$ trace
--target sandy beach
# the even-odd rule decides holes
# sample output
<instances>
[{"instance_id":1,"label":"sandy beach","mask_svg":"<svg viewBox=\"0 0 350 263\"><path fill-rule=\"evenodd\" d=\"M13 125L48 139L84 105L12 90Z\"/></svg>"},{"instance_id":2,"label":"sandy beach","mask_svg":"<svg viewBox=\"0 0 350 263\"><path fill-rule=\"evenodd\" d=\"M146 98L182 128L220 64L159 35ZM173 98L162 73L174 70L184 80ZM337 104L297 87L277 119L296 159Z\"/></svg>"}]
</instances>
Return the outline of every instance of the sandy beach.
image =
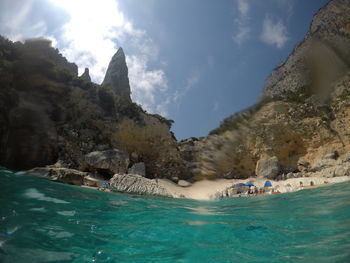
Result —
<instances>
[{"instance_id":1,"label":"sandy beach","mask_svg":"<svg viewBox=\"0 0 350 263\"><path fill-rule=\"evenodd\" d=\"M254 184L253 188L264 189L263 193L259 192L259 195L276 193L280 194L318 187L345 182L350 180L350 176L327 177L321 176L310 176L308 177L296 177L277 181L254 177L246 179L228 179L206 180L198 181L192 184L188 183L188 186L181 186L167 179L144 179L147 184L153 184L153 186L160 186L167 194L166 196L177 198L184 198L198 200L213 200L222 198L239 197L252 197L256 194L247 195L244 191L241 195L236 194L232 187L233 185L241 183L245 184L250 183ZM96 178L88 177L90 183L81 186L87 188L110 192L114 189L103 187L103 184L108 181L98 179ZM272 186L267 188L263 188L266 181L270 182ZM139 184L132 180L132 184ZM138 192L142 195L146 193ZM138 193L137 189L134 193ZM140 175L139 178L143 178ZM121 183L125 183L123 180ZM122 193L125 190L121 190Z\"/></svg>"},{"instance_id":2,"label":"sandy beach","mask_svg":"<svg viewBox=\"0 0 350 263\"><path fill-rule=\"evenodd\" d=\"M236 180L220 179L213 181L205 180L197 182L187 187L182 187L166 179L162 179L158 180L158 184L159 184L166 189L176 198L185 198L199 200L211 200L216 199L218 194L222 193L234 184L251 182L259 188L263 187L266 179L262 178L249 178L245 180ZM346 182L350 180L350 176L343 176L339 177L334 177L330 178L320 177L306 177L294 178L278 181L268 180L272 183L272 188L281 193L292 192L310 188L324 186L336 183ZM302 181L302 187L300 184Z\"/></svg>"}]
</instances>

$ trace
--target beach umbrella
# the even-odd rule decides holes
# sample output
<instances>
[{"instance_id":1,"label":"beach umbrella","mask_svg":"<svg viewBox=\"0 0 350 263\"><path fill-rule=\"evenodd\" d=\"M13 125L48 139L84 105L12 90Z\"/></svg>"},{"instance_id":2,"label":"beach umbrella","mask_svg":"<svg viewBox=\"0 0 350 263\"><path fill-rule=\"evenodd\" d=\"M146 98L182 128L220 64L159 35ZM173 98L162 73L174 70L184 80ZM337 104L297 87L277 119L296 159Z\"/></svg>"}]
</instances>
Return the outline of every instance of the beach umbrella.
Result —
<instances>
[{"instance_id":1,"label":"beach umbrella","mask_svg":"<svg viewBox=\"0 0 350 263\"><path fill-rule=\"evenodd\" d=\"M264 187L272 187L272 185L270 181L266 181L264 185Z\"/></svg>"},{"instance_id":2,"label":"beach umbrella","mask_svg":"<svg viewBox=\"0 0 350 263\"><path fill-rule=\"evenodd\" d=\"M249 187L251 186L254 186L254 184L252 183L248 183L244 185Z\"/></svg>"}]
</instances>

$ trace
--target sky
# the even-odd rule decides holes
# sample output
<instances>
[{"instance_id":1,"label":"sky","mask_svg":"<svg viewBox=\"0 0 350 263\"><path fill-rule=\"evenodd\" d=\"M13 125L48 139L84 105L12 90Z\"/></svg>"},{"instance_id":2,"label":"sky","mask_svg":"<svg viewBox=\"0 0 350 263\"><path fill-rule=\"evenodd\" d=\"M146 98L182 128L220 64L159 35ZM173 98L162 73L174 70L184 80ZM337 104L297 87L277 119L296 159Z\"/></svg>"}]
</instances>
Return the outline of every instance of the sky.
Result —
<instances>
[{"instance_id":1,"label":"sky","mask_svg":"<svg viewBox=\"0 0 350 263\"><path fill-rule=\"evenodd\" d=\"M274 68L285 60L296 44L303 39L317 10L326 4L329 0L152 0L0 0L0 34L14 41L20 41L34 37L45 37L51 39L53 43L68 60L78 65L80 75L88 66L93 81L101 84L110 59L119 47L123 47L126 56L133 101L141 105L147 112L160 114L175 121L172 129L178 139L206 136L209 132L217 127L223 119L256 103L262 90L264 82Z\"/></svg>"}]
</instances>

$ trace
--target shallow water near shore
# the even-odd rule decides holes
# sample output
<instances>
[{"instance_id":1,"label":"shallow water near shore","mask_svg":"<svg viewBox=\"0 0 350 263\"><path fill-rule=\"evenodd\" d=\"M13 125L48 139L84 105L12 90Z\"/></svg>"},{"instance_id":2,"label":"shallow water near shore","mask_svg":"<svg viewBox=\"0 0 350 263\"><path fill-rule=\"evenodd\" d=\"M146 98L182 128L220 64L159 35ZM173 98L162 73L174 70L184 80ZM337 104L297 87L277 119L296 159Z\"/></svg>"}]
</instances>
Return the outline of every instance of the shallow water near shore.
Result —
<instances>
[{"instance_id":1,"label":"shallow water near shore","mask_svg":"<svg viewBox=\"0 0 350 263\"><path fill-rule=\"evenodd\" d=\"M0 169L0 183L1 187L0 204L0 262L32 263L45 262L277 262L350 262L350 182L286 194L230 199L208 202L180 199L161 198L109 193L56 183Z\"/></svg>"}]
</instances>

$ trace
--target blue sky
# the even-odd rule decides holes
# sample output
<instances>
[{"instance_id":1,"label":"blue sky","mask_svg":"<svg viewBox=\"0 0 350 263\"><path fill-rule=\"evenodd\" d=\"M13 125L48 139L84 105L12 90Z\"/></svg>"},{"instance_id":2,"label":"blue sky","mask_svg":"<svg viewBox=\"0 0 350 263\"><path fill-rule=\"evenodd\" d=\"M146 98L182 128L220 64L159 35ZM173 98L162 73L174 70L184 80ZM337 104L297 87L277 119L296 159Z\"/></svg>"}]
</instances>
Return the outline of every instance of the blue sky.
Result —
<instances>
[{"instance_id":1,"label":"blue sky","mask_svg":"<svg viewBox=\"0 0 350 263\"><path fill-rule=\"evenodd\" d=\"M98 83L102 81L108 62L119 46L122 46L127 56L133 100L140 104L149 112L162 114L175 121L173 129L178 140L193 136L198 137L207 135L209 131L217 127L224 118L253 104L258 100L265 80L274 68L286 58L293 48L305 35L316 11L327 3L328 0L153 0L2 0L0 4L0 33L14 40L22 40L29 37L43 36L52 39L54 44L70 60L77 63L81 73L85 67L89 67L93 80Z\"/></svg>"}]
</instances>

